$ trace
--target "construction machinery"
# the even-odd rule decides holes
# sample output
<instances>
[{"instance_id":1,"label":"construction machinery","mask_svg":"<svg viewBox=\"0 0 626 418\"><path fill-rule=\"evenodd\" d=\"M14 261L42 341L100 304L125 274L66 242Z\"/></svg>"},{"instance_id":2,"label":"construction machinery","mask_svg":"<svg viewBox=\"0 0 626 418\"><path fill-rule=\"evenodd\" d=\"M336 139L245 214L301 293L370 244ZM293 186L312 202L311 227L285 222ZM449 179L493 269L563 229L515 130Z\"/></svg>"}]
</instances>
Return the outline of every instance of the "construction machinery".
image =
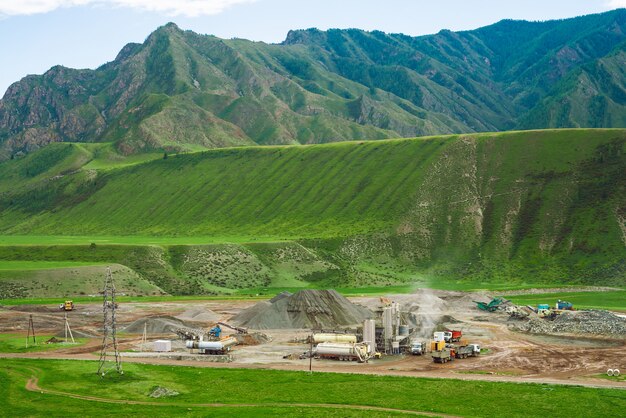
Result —
<instances>
[{"instance_id":1,"label":"construction machinery","mask_svg":"<svg viewBox=\"0 0 626 418\"><path fill-rule=\"evenodd\" d=\"M439 350L433 350L430 354L433 359L434 363L446 363L453 360L456 356L456 353L454 347L445 345Z\"/></svg>"},{"instance_id":2,"label":"construction machinery","mask_svg":"<svg viewBox=\"0 0 626 418\"><path fill-rule=\"evenodd\" d=\"M366 344L360 343L334 343L324 342L317 345L314 352L314 358L326 358L347 361L353 361L355 360L361 363L366 362L370 359L370 354L368 354L368 348Z\"/></svg>"},{"instance_id":3,"label":"construction machinery","mask_svg":"<svg viewBox=\"0 0 626 418\"><path fill-rule=\"evenodd\" d=\"M312 340L315 344L327 342L340 343L357 343L357 336L353 334L324 333L313 333Z\"/></svg>"},{"instance_id":4,"label":"construction machinery","mask_svg":"<svg viewBox=\"0 0 626 418\"><path fill-rule=\"evenodd\" d=\"M522 319L527 318L530 314L531 313L536 311L532 308L516 306L517 305L511 305L506 308L505 312L510 315L511 320L512 319Z\"/></svg>"},{"instance_id":5,"label":"construction machinery","mask_svg":"<svg viewBox=\"0 0 626 418\"><path fill-rule=\"evenodd\" d=\"M186 347L189 349L198 349L200 354L205 354L216 355L225 354L230 351L231 347L237 344L237 340L232 337L227 337L216 341L190 340L186 340Z\"/></svg>"},{"instance_id":6,"label":"construction machinery","mask_svg":"<svg viewBox=\"0 0 626 418\"><path fill-rule=\"evenodd\" d=\"M469 344L468 346L472 348L473 352L471 356L479 356L481 352L481 348L479 344Z\"/></svg>"},{"instance_id":7,"label":"construction machinery","mask_svg":"<svg viewBox=\"0 0 626 418\"><path fill-rule=\"evenodd\" d=\"M239 334L248 334L248 330L246 328L234 326L223 322L217 322L217 326L222 326L226 327L235 331Z\"/></svg>"},{"instance_id":8,"label":"construction machinery","mask_svg":"<svg viewBox=\"0 0 626 418\"><path fill-rule=\"evenodd\" d=\"M498 297L493 299L489 303L477 301L473 302L477 304L477 307L481 310L489 312L495 312L499 307L499 306L505 302L503 298Z\"/></svg>"},{"instance_id":9,"label":"construction machinery","mask_svg":"<svg viewBox=\"0 0 626 418\"><path fill-rule=\"evenodd\" d=\"M571 302L563 301L559 299L557 302L556 307L556 309L561 310L573 310L573 305Z\"/></svg>"},{"instance_id":10,"label":"construction machinery","mask_svg":"<svg viewBox=\"0 0 626 418\"><path fill-rule=\"evenodd\" d=\"M74 309L74 304L72 300L66 300L65 302L59 305L59 310L66 311L73 311Z\"/></svg>"},{"instance_id":11,"label":"construction machinery","mask_svg":"<svg viewBox=\"0 0 626 418\"><path fill-rule=\"evenodd\" d=\"M422 355L426 353L426 342L416 341L412 341L409 350L412 355Z\"/></svg>"},{"instance_id":12,"label":"construction machinery","mask_svg":"<svg viewBox=\"0 0 626 418\"><path fill-rule=\"evenodd\" d=\"M220 338L221 334L222 331L220 326L218 325L216 325L216 326L210 329L208 334L210 339L216 340Z\"/></svg>"},{"instance_id":13,"label":"construction machinery","mask_svg":"<svg viewBox=\"0 0 626 418\"><path fill-rule=\"evenodd\" d=\"M463 358L478 356L480 353L480 346L477 344L468 344L466 340L461 340L459 344L454 346L455 353L455 357L461 359L465 359Z\"/></svg>"},{"instance_id":14,"label":"construction machinery","mask_svg":"<svg viewBox=\"0 0 626 418\"><path fill-rule=\"evenodd\" d=\"M462 336L462 331L460 330L447 330L445 331L444 332L444 340L449 343L452 342L459 342Z\"/></svg>"},{"instance_id":15,"label":"construction machinery","mask_svg":"<svg viewBox=\"0 0 626 418\"><path fill-rule=\"evenodd\" d=\"M537 309L537 313L540 318L548 319L552 320L555 319L558 314L557 310L552 310L548 304L539 304Z\"/></svg>"}]
</instances>

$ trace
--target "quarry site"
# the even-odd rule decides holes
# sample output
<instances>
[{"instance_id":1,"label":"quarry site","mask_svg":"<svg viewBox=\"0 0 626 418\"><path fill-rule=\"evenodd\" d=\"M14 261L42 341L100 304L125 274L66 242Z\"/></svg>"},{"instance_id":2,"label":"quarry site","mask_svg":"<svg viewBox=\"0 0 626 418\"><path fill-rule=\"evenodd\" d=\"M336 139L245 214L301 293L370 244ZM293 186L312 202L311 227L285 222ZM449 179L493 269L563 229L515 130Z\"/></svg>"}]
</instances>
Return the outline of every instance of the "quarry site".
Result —
<instances>
[{"instance_id":1,"label":"quarry site","mask_svg":"<svg viewBox=\"0 0 626 418\"><path fill-rule=\"evenodd\" d=\"M228 367L332 372L525 382L557 383L604 387L625 387L625 381L597 378L609 370L626 372L623 353L626 345L626 315L607 311L570 309L567 305L539 306L518 306L487 292L470 292L418 289L414 293L397 295L345 297L332 290L302 290L293 294L285 292L267 300L224 300L117 303L115 309L117 348L123 362L188 365L199 367ZM0 332L31 337L33 325L36 336L54 335L55 349L44 352L22 353L3 353L2 357L97 360L103 344L103 306L101 302L78 303L66 312L60 305L21 305L0 307ZM87 338L83 345L70 344L70 338ZM105 350L110 361L114 355L114 348L110 343Z\"/></svg>"}]
</instances>

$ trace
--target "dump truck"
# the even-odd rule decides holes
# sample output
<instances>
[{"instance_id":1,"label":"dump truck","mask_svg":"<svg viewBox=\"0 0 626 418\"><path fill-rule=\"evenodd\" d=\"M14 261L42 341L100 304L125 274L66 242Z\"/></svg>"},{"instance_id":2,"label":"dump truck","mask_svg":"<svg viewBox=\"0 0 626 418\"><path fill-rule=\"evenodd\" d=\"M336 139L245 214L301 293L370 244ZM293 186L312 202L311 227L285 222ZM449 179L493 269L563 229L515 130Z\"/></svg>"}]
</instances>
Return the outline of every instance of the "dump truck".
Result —
<instances>
[{"instance_id":1,"label":"dump truck","mask_svg":"<svg viewBox=\"0 0 626 418\"><path fill-rule=\"evenodd\" d=\"M434 362L439 363L445 363L454 359L455 355L454 347L451 346L444 341L431 341L431 356Z\"/></svg>"},{"instance_id":2,"label":"dump truck","mask_svg":"<svg viewBox=\"0 0 626 418\"><path fill-rule=\"evenodd\" d=\"M416 341L412 341L410 346L409 351L412 355L422 355L426 353L426 342Z\"/></svg>"},{"instance_id":3,"label":"dump truck","mask_svg":"<svg viewBox=\"0 0 626 418\"><path fill-rule=\"evenodd\" d=\"M472 348L472 352L471 356L476 357L480 355L481 351L480 345L476 344L469 344L468 346Z\"/></svg>"},{"instance_id":4,"label":"dump truck","mask_svg":"<svg viewBox=\"0 0 626 418\"><path fill-rule=\"evenodd\" d=\"M361 363L368 361L370 357L368 353L368 348L366 344L360 343L355 344L353 343L335 343L323 342L325 343L320 343L316 346L314 354L315 358L324 358L351 361L355 360Z\"/></svg>"},{"instance_id":5,"label":"dump truck","mask_svg":"<svg viewBox=\"0 0 626 418\"><path fill-rule=\"evenodd\" d=\"M456 355L454 348L446 346L441 350L434 351L430 354L435 363L445 363L454 359Z\"/></svg>"},{"instance_id":6,"label":"dump truck","mask_svg":"<svg viewBox=\"0 0 626 418\"><path fill-rule=\"evenodd\" d=\"M69 300L68 300L63 303L59 305L59 309L65 311L73 311L74 309L74 305L73 301Z\"/></svg>"},{"instance_id":7,"label":"dump truck","mask_svg":"<svg viewBox=\"0 0 626 418\"><path fill-rule=\"evenodd\" d=\"M563 301L559 299L557 302L556 307L557 310L573 310L573 305L571 302Z\"/></svg>"},{"instance_id":8,"label":"dump truck","mask_svg":"<svg viewBox=\"0 0 626 418\"><path fill-rule=\"evenodd\" d=\"M477 344L468 344L466 340L461 340L460 344L454 346L455 350L455 354L456 358L463 359L469 357L478 356L480 353L480 346Z\"/></svg>"},{"instance_id":9,"label":"dump truck","mask_svg":"<svg viewBox=\"0 0 626 418\"><path fill-rule=\"evenodd\" d=\"M445 331L444 332L444 340L449 343L452 342L459 342L462 336L462 331L458 330L447 330Z\"/></svg>"}]
</instances>

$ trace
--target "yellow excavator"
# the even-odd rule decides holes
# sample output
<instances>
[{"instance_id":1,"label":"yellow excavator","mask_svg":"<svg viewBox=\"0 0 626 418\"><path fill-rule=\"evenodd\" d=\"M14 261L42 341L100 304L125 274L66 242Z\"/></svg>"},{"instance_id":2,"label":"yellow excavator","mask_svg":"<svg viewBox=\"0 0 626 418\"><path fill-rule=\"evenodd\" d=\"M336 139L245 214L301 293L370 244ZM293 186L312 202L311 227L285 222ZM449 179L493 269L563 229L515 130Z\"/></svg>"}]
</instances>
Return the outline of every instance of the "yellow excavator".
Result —
<instances>
[{"instance_id":1,"label":"yellow excavator","mask_svg":"<svg viewBox=\"0 0 626 418\"><path fill-rule=\"evenodd\" d=\"M59 309L63 311L73 311L74 309L74 305L73 301L69 300L66 300L65 302L59 305Z\"/></svg>"}]
</instances>

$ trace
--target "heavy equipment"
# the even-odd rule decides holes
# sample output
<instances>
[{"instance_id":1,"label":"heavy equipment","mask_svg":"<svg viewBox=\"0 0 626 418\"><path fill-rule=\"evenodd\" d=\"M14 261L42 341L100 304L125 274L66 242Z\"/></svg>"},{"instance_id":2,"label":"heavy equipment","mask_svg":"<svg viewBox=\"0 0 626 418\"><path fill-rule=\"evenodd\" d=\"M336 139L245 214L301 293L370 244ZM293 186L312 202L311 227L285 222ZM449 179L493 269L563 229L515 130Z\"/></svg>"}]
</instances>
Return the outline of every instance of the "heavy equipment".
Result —
<instances>
[{"instance_id":1,"label":"heavy equipment","mask_svg":"<svg viewBox=\"0 0 626 418\"><path fill-rule=\"evenodd\" d=\"M425 342L417 341L412 341L409 350L412 355L422 355L426 353L426 344Z\"/></svg>"},{"instance_id":2,"label":"heavy equipment","mask_svg":"<svg viewBox=\"0 0 626 418\"><path fill-rule=\"evenodd\" d=\"M65 311L73 311L74 309L74 305L73 301L69 300L66 300L65 302L59 305L59 309Z\"/></svg>"},{"instance_id":3,"label":"heavy equipment","mask_svg":"<svg viewBox=\"0 0 626 418\"><path fill-rule=\"evenodd\" d=\"M222 331L219 325L216 325L216 326L210 329L209 332L209 337L212 337L212 339L219 339Z\"/></svg>"},{"instance_id":4,"label":"heavy equipment","mask_svg":"<svg viewBox=\"0 0 626 418\"><path fill-rule=\"evenodd\" d=\"M217 326L223 326L233 330L240 334L248 334L248 330L246 328L234 326L226 323L224 322L217 322Z\"/></svg>"},{"instance_id":5,"label":"heavy equipment","mask_svg":"<svg viewBox=\"0 0 626 418\"><path fill-rule=\"evenodd\" d=\"M210 354L214 355L219 354L224 354L230 351L231 347L237 344L237 340L232 337L228 337L215 341L206 341L186 340L186 347L190 349L198 349L201 354Z\"/></svg>"},{"instance_id":6,"label":"heavy equipment","mask_svg":"<svg viewBox=\"0 0 626 418\"><path fill-rule=\"evenodd\" d=\"M554 310L552 310L548 304L539 304L538 306L537 313L540 318L549 319L555 319L558 313Z\"/></svg>"},{"instance_id":7,"label":"heavy equipment","mask_svg":"<svg viewBox=\"0 0 626 418\"><path fill-rule=\"evenodd\" d=\"M522 319L527 318L530 314L531 312L535 312L535 310L531 308L530 310L528 307L522 307L514 305L511 305L506 308L505 312L510 315L511 320L512 319Z\"/></svg>"},{"instance_id":8,"label":"heavy equipment","mask_svg":"<svg viewBox=\"0 0 626 418\"><path fill-rule=\"evenodd\" d=\"M441 349L432 351L431 356L434 362L439 363L445 363L454 359L456 355L454 347L449 346L445 346Z\"/></svg>"},{"instance_id":9,"label":"heavy equipment","mask_svg":"<svg viewBox=\"0 0 626 418\"><path fill-rule=\"evenodd\" d=\"M314 358L326 358L351 361L356 360L361 363L366 362L370 359L367 345L362 343L334 343L324 342L317 345L314 352Z\"/></svg>"},{"instance_id":10,"label":"heavy equipment","mask_svg":"<svg viewBox=\"0 0 626 418\"><path fill-rule=\"evenodd\" d=\"M326 342L341 343L356 343L357 339L356 335L352 334L323 333L314 333L312 337L313 343L317 344Z\"/></svg>"},{"instance_id":11,"label":"heavy equipment","mask_svg":"<svg viewBox=\"0 0 626 418\"><path fill-rule=\"evenodd\" d=\"M462 331L460 330L447 330L445 331L444 332L444 340L449 343L450 342L459 342L462 336Z\"/></svg>"},{"instance_id":12,"label":"heavy equipment","mask_svg":"<svg viewBox=\"0 0 626 418\"><path fill-rule=\"evenodd\" d=\"M559 299L557 302L556 307L556 309L561 310L573 310L573 305L571 302L563 301Z\"/></svg>"},{"instance_id":13,"label":"heavy equipment","mask_svg":"<svg viewBox=\"0 0 626 418\"><path fill-rule=\"evenodd\" d=\"M489 312L495 312L498 308L499 306L505 302L503 298L498 297L493 299L489 303L477 301L473 301L477 304L477 307L481 310Z\"/></svg>"},{"instance_id":14,"label":"heavy equipment","mask_svg":"<svg viewBox=\"0 0 626 418\"><path fill-rule=\"evenodd\" d=\"M469 347L471 347L473 351L474 352L470 355L473 356L479 356L481 352L481 350L480 345L476 344L469 344Z\"/></svg>"},{"instance_id":15,"label":"heavy equipment","mask_svg":"<svg viewBox=\"0 0 626 418\"><path fill-rule=\"evenodd\" d=\"M461 340L459 344L453 346L455 351L455 357L461 359L480 355L480 346L477 344L468 344L466 340Z\"/></svg>"}]
</instances>

